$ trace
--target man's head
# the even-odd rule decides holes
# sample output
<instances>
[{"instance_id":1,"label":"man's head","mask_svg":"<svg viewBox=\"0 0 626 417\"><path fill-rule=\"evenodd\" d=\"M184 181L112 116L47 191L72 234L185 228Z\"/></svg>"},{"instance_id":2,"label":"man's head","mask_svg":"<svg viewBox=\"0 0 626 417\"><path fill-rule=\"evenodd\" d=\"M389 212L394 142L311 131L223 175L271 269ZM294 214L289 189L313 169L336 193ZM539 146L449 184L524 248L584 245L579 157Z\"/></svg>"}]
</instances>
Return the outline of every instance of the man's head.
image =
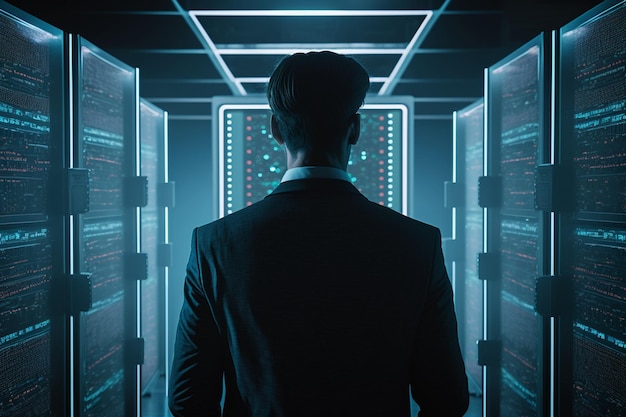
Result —
<instances>
[{"instance_id":1,"label":"man's head","mask_svg":"<svg viewBox=\"0 0 626 417\"><path fill-rule=\"evenodd\" d=\"M340 145L349 129L357 129L355 133L357 138L359 122L357 112L363 102L369 87L369 76L365 69L354 59L328 51L321 52L297 53L283 59L275 69L268 84L267 95L275 120L275 127L290 152L316 152L320 150L331 150Z\"/></svg>"}]
</instances>

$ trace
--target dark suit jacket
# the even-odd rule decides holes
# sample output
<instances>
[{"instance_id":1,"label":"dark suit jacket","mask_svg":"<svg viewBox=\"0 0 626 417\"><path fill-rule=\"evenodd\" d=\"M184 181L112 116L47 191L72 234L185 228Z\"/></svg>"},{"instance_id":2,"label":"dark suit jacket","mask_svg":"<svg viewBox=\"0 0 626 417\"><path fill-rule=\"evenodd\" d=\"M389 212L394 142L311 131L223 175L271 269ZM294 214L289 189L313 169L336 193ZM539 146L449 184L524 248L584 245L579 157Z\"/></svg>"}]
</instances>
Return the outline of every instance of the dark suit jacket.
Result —
<instances>
[{"instance_id":1,"label":"dark suit jacket","mask_svg":"<svg viewBox=\"0 0 626 417\"><path fill-rule=\"evenodd\" d=\"M451 286L444 266L439 230L367 200L354 186L342 180L308 179L284 182L264 200L194 231L184 290L184 300L176 338L169 401L174 416L219 416L221 395L225 386L224 416L292 417L307 416L405 417L409 415L409 389L422 411L419 416L462 416L468 407L467 379L459 347Z\"/></svg>"}]
</instances>

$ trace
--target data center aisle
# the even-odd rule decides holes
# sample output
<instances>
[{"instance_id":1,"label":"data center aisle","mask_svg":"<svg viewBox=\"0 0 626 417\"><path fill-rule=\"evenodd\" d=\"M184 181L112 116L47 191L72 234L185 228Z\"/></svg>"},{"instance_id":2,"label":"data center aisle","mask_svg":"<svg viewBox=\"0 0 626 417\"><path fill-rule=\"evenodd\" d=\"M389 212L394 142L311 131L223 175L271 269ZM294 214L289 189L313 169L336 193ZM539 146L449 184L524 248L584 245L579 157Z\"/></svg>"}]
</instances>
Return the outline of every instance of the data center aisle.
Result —
<instances>
[{"instance_id":1,"label":"data center aisle","mask_svg":"<svg viewBox=\"0 0 626 417\"><path fill-rule=\"evenodd\" d=\"M167 408L167 402L165 396L165 381L164 377L161 377L152 384L148 394L142 397L142 417L172 417ZM464 417L481 417L482 413L482 397L470 396L470 407ZM417 413L417 408L411 408L411 417L416 417Z\"/></svg>"}]
</instances>

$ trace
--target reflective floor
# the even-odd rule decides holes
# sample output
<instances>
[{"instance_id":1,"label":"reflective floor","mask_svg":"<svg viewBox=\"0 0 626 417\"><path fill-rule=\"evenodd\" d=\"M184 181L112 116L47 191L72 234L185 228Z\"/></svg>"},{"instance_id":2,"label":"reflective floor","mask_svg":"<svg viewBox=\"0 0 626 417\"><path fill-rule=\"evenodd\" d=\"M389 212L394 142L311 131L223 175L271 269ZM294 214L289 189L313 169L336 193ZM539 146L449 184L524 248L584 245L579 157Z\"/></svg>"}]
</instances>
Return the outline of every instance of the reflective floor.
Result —
<instances>
[{"instance_id":1,"label":"reflective floor","mask_svg":"<svg viewBox=\"0 0 626 417\"><path fill-rule=\"evenodd\" d=\"M165 378L163 377L154 381L142 398L142 417L172 417L167 408L165 393ZM482 407L481 398L476 396L470 396L470 406L468 411L465 415L465 417L481 417L482 414L481 409ZM418 409L416 405L412 403L411 416L416 417Z\"/></svg>"},{"instance_id":2,"label":"reflective floor","mask_svg":"<svg viewBox=\"0 0 626 417\"><path fill-rule=\"evenodd\" d=\"M165 396L165 377L163 376L153 381L144 394L141 398L141 417L171 417L171 413L169 413L167 406L167 400Z\"/></svg>"}]
</instances>

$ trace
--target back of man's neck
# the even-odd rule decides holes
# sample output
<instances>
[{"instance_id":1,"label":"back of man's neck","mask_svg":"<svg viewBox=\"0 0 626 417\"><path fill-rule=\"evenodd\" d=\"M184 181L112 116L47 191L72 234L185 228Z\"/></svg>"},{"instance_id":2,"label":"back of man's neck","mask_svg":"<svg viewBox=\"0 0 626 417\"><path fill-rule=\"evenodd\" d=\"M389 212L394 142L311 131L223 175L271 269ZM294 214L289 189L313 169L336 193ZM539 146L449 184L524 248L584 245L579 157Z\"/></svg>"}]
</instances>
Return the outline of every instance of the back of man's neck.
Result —
<instances>
[{"instance_id":1,"label":"back of man's neck","mask_svg":"<svg viewBox=\"0 0 626 417\"><path fill-rule=\"evenodd\" d=\"M346 171L347 169L347 165L338 160L338 158L328 155L316 155L306 154L302 152L299 152L295 155L288 152L287 155L287 165L289 169L300 167L330 167L340 169Z\"/></svg>"}]
</instances>

